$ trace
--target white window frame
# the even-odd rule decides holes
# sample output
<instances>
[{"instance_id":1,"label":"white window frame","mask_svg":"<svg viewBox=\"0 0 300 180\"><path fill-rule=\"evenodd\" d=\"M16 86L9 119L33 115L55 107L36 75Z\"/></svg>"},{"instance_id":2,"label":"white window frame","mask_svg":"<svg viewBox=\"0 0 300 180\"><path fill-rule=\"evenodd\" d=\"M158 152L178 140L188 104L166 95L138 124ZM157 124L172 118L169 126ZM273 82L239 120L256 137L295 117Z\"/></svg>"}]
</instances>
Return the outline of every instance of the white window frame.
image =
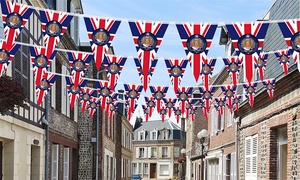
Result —
<instances>
[{"instance_id":1,"label":"white window frame","mask_svg":"<svg viewBox=\"0 0 300 180\"><path fill-rule=\"evenodd\" d=\"M156 130L152 131L150 131L150 140L157 140L158 131ZM155 132L155 137L153 137L153 135Z\"/></svg>"},{"instance_id":2,"label":"white window frame","mask_svg":"<svg viewBox=\"0 0 300 180\"><path fill-rule=\"evenodd\" d=\"M234 114L232 113L231 115L230 110L231 109L227 108L227 114L228 112L227 117L227 127L228 127L232 126L234 118Z\"/></svg>"},{"instance_id":3,"label":"white window frame","mask_svg":"<svg viewBox=\"0 0 300 180\"><path fill-rule=\"evenodd\" d=\"M70 152L69 154L70 149L69 147L65 147L64 150L64 168L63 172L64 172L63 176L64 180L69 180L69 176L70 162Z\"/></svg>"},{"instance_id":4,"label":"white window frame","mask_svg":"<svg viewBox=\"0 0 300 180\"><path fill-rule=\"evenodd\" d=\"M132 166L132 170L133 174L137 174L138 172L138 168L137 163L133 163Z\"/></svg>"},{"instance_id":5,"label":"white window frame","mask_svg":"<svg viewBox=\"0 0 300 180\"><path fill-rule=\"evenodd\" d=\"M159 169L159 175L162 176L168 176L170 173L170 165L168 164L160 164ZM167 167L168 170L167 173L163 173L165 172L162 173L162 167L164 167L162 166Z\"/></svg>"},{"instance_id":6,"label":"white window frame","mask_svg":"<svg viewBox=\"0 0 300 180\"><path fill-rule=\"evenodd\" d=\"M145 140L145 131L141 131L139 132L138 133L138 140L142 140L141 141ZM141 138L142 135L143 138Z\"/></svg>"},{"instance_id":7,"label":"white window frame","mask_svg":"<svg viewBox=\"0 0 300 180\"><path fill-rule=\"evenodd\" d=\"M168 150L169 152L169 147L162 147L162 158L168 158L169 157L169 153Z\"/></svg>"},{"instance_id":8,"label":"white window frame","mask_svg":"<svg viewBox=\"0 0 300 180\"><path fill-rule=\"evenodd\" d=\"M151 158L156 158L157 156L157 147L151 147L151 154ZM155 150L155 153L152 153L154 150L152 149L156 149Z\"/></svg>"},{"instance_id":9,"label":"white window frame","mask_svg":"<svg viewBox=\"0 0 300 180\"><path fill-rule=\"evenodd\" d=\"M148 163L144 163L143 166L143 174L148 174L149 172L149 167Z\"/></svg>"},{"instance_id":10,"label":"white window frame","mask_svg":"<svg viewBox=\"0 0 300 180\"><path fill-rule=\"evenodd\" d=\"M51 165L52 163L51 178L53 180L58 180L58 170L59 154L59 145L57 144L52 144L52 154Z\"/></svg>"},{"instance_id":11,"label":"white window frame","mask_svg":"<svg viewBox=\"0 0 300 180\"><path fill-rule=\"evenodd\" d=\"M145 148L139 148L139 158L141 158L145 157ZM142 152L142 153L141 154L141 152Z\"/></svg>"},{"instance_id":12,"label":"white window frame","mask_svg":"<svg viewBox=\"0 0 300 180\"><path fill-rule=\"evenodd\" d=\"M258 136L257 134L255 135L246 137L245 140L245 180L256 180L257 178L257 162L258 144ZM247 166L249 165L250 167Z\"/></svg>"}]
</instances>

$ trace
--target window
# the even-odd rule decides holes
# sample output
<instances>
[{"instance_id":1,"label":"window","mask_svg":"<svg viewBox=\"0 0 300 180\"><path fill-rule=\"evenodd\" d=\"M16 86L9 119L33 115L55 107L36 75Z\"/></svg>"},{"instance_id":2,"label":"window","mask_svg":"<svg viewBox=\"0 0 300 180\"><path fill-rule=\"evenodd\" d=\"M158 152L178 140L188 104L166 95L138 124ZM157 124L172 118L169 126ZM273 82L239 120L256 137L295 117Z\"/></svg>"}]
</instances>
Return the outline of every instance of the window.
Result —
<instances>
[{"instance_id":1,"label":"window","mask_svg":"<svg viewBox=\"0 0 300 180\"><path fill-rule=\"evenodd\" d=\"M170 137L169 136L168 130L163 130L162 133L162 138L160 139L164 139L166 140Z\"/></svg>"},{"instance_id":2,"label":"window","mask_svg":"<svg viewBox=\"0 0 300 180\"><path fill-rule=\"evenodd\" d=\"M179 157L180 155L180 147L174 147L174 157Z\"/></svg>"},{"instance_id":3,"label":"window","mask_svg":"<svg viewBox=\"0 0 300 180\"><path fill-rule=\"evenodd\" d=\"M53 144L52 147L52 169L51 174L52 180L58 180L58 159L59 145L55 144Z\"/></svg>"},{"instance_id":4,"label":"window","mask_svg":"<svg viewBox=\"0 0 300 180\"><path fill-rule=\"evenodd\" d=\"M157 131L152 131L151 134L150 139L153 140L157 140Z\"/></svg>"},{"instance_id":5,"label":"window","mask_svg":"<svg viewBox=\"0 0 300 180\"><path fill-rule=\"evenodd\" d=\"M156 158L157 156L157 151L156 147L152 147L151 150L151 158Z\"/></svg>"},{"instance_id":6,"label":"window","mask_svg":"<svg viewBox=\"0 0 300 180\"><path fill-rule=\"evenodd\" d=\"M137 170L138 170L137 167L137 163L133 163L133 174L137 174L138 173Z\"/></svg>"},{"instance_id":7,"label":"window","mask_svg":"<svg viewBox=\"0 0 300 180\"><path fill-rule=\"evenodd\" d=\"M245 179L248 180L257 179L257 158L258 144L257 146L258 140L258 135L256 135L252 136L246 137L245 142L245 172L246 174Z\"/></svg>"},{"instance_id":8,"label":"window","mask_svg":"<svg viewBox=\"0 0 300 180\"><path fill-rule=\"evenodd\" d=\"M230 111L227 107L227 127L230 127L232 125L233 121L233 113L230 113Z\"/></svg>"},{"instance_id":9,"label":"window","mask_svg":"<svg viewBox=\"0 0 300 180\"><path fill-rule=\"evenodd\" d=\"M139 132L138 131L139 140L145 140L145 132L143 131Z\"/></svg>"},{"instance_id":10,"label":"window","mask_svg":"<svg viewBox=\"0 0 300 180\"><path fill-rule=\"evenodd\" d=\"M208 168L207 177L208 175L207 179L210 180L218 180L219 174L219 160L217 159L212 159L208 161Z\"/></svg>"},{"instance_id":11,"label":"window","mask_svg":"<svg viewBox=\"0 0 300 180\"><path fill-rule=\"evenodd\" d=\"M232 152L234 153L231 153L230 160L230 179L233 180L237 180L237 173L236 158L236 152Z\"/></svg>"},{"instance_id":12,"label":"window","mask_svg":"<svg viewBox=\"0 0 300 180\"><path fill-rule=\"evenodd\" d=\"M160 165L160 175L164 176L168 176L169 174L169 165Z\"/></svg>"},{"instance_id":13,"label":"window","mask_svg":"<svg viewBox=\"0 0 300 180\"><path fill-rule=\"evenodd\" d=\"M143 172L144 174L148 174L148 163L144 163L144 168Z\"/></svg>"},{"instance_id":14,"label":"window","mask_svg":"<svg viewBox=\"0 0 300 180\"><path fill-rule=\"evenodd\" d=\"M139 157L145 157L145 148L139 148Z\"/></svg>"},{"instance_id":15,"label":"window","mask_svg":"<svg viewBox=\"0 0 300 180\"><path fill-rule=\"evenodd\" d=\"M141 174L142 174L142 163L138 163L138 169L139 169L138 173Z\"/></svg>"},{"instance_id":16,"label":"window","mask_svg":"<svg viewBox=\"0 0 300 180\"><path fill-rule=\"evenodd\" d=\"M64 148L64 180L69 180L69 148Z\"/></svg>"},{"instance_id":17,"label":"window","mask_svg":"<svg viewBox=\"0 0 300 180\"><path fill-rule=\"evenodd\" d=\"M169 155L168 151L168 147L162 147L162 157L164 158L168 157L168 153Z\"/></svg>"},{"instance_id":18,"label":"window","mask_svg":"<svg viewBox=\"0 0 300 180\"><path fill-rule=\"evenodd\" d=\"M213 107L211 114L211 128L212 132L211 135L213 135L217 134L218 130L218 113L216 109L214 108Z\"/></svg>"}]
</instances>

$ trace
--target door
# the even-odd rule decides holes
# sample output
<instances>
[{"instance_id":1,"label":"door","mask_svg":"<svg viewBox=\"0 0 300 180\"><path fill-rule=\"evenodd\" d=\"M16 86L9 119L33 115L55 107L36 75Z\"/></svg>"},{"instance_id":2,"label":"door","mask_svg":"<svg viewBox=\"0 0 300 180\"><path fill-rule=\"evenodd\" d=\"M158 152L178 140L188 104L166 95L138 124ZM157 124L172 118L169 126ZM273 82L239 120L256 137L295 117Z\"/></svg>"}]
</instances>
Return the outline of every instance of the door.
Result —
<instances>
[{"instance_id":1,"label":"door","mask_svg":"<svg viewBox=\"0 0 300 180\"><path fill-rule=\"evenodd\" d=\"M280 167L280 180L286 180L287 178L287 144L284 144L280 146L280 160L281 158Z\"/></svg>"},{"instance_id":2,"label":"door","mask_svg":"<svg viewBox=\"0 0 300 180\"><path fill-rule=\"evenodd\" d=\"M156 164L155 163L151 163L150 166L150 178L156 178Z\"/></svg>"}]
</instances>

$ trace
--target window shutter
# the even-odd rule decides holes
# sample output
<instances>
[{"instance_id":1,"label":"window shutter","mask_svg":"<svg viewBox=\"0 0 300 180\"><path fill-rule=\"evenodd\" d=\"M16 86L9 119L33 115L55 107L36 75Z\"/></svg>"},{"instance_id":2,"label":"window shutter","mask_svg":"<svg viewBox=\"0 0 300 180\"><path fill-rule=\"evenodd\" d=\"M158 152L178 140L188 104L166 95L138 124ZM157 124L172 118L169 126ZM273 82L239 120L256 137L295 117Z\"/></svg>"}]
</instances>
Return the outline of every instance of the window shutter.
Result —
<instances>
[{"instance_id":1,"label":"window shutter","mask_svg":"<svg viewBox=\"0 0 300 180\"><path fill-rule=\"evenodd\" d=\"M64 180L69 180L69 148L64 148Z\"/></svg>"},{"instance_id":2,"label":"window shutter","mask_svg":"<svg viewBox=\"0 0 300 180\"><path fill-rule=\"evenodd\" d=\"M148 158L151 158L151 147L148 147Z\"/></svg>"},{"instance_id":3,"label":"window shutter","mask_svg":"<svg viewBox=\"0 0 300 180\"><path fill-rule=\"evenodd\" d=\"M211 117L211 122L210 120L211 124L212 136L214 133L214 110L212 110Z\"/></svg>"},{"instance_id":4,"label":"window shutter","mask_svg":"<svg viewBox=\"0 0 300 180\"><path fill-rule=\"evenodd\" d=\"M218 165L219 163L219 174L218 172L219 176L219 177L217 178L221 180L223 176L223 172L222 174L223 170L223 166L222 168L223 162L223 157L224 156L220 155Z\"/></svg>"},{"instance_id":5,"label":"window shutter","mask_svg":"<svg viewBox=\"0 0 300 180\"><path fill-rule=\"evenodd\" d=\"M221 130L224 130L224 126L225 116L225 110L221 116Z\"/></svg>"},{"instance_id":6,"label":"window shutter","mask_svg":"<svg viewBox=\"0 0 300 180\"><path fill-rule=\"evenodd\" d=\"M236 152L234 152L233 155L233 161L232 159L233 163L233 180L237 180L237 166L236 159L237 161Z\"/></svg>"},{"instance_id":7,"label":"window shutter","mask_svg":"<svg viewBox=\"0 0 300 180\"><path fill-rule=\"evenodd\" d=\"M168 147L167 157L170 158L172 153L171 152L171 147Z\"/></svg>"},{"instance_id":8,"label":"window shutter","mask_svg":"<svg viewBox=\"0 0 300 180\"><path fill-rule=\"evenodd\" d=\"M252 138L250 137L246 137L245 140L245 155L246 153L245 158L245 168L246 180L250 178L251 178L251 144Z\"/></svg>"},{"instance_id":9,"label":"window shutter","mask_svg":"<svg viewBox=\"0 0 300 180\"><path fill-rule=\"evenodd\" d=\"M149 147L145 147L144 150L144 158L147 158L148 150L147 152L148 148Z\"/></svg>"},{"instance_id":10,"label":"window shutter","mask_svg":"<svg viewBox=\"0 0 300 180\"><path fill-rule=\"evenodd\" d=\"M53 144L52 147L52 171L51 176L52 174L52 180L58 180L58 151L59 145Z\"/></svg>"},{"instance_id":11,"label":"window shutter","mask_svg":"<svg viewBox=\"0 0 300 180\"><path fill-rule=\"evenodd\" d=\"M161 158L162 158L162 147L159 147L159 152L158 157Z\"/></svg>"},{"instance_id":12,"label":"window shutter","mask_svg":"<svg viewBox=\"0 0 300 180\"><path fill-rule=\"evenodd\" d=\"M139 158L139 148L137 146L136 151L136 158Z\"/></svg>"},{"instance_id":13,"label":"window shutter","mask_svg":"<svg viewBox=\"0 0 300 180\"><path fill-rule=\"evenodd\" d=\"M227 169L226 164L227 160L226 162L226 155L223 155L223 180L226 180L226 174L227 176L226 171Z\"/></svg>"},{"instance_id":14,"label":"window shutter","mask_svg":"<svg viewBox=\"0 0 300 180\"><path fill-rule=\"evenodd\" d=\"M257 146L258 142L258 135L254 135L256 136L253 136L252 141L252 167L251 165L252 169L252 173L253 177L255 177L256 179L257 175L257 160L258 144Z\"/></svg>"}]
</instances>

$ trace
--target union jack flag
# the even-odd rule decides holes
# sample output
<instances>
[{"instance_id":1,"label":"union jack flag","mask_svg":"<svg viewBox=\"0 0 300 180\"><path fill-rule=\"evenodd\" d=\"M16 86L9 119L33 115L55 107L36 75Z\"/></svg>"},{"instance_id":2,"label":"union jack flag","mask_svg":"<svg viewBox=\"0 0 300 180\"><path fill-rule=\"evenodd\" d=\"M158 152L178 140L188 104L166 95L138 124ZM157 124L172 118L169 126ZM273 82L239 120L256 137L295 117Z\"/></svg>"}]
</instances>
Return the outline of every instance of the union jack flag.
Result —
<instances>
[{"instance_id":1,"label":"union jack flag","mask_svg":"<svg viewBox=\"0 0 300 180\"><path fill-rule=\"evenodd\" d=\"M92 118L93 114L96 112L98 107L100 103L99 102L99 98L94 97L92 96L88 102L89 117L90 118Z\"/></svg>"},{"instance_id":2,"label":"union jack flag","mask_svg":"<svg viewBox=\"0 0 300 180\"><path fill-rule=\"evenodd\" d=\"M256 71L258 74L261 80L265 79L264 78L264 71L265 73L267 63L268 55L267 53L260 53L259 58L257 59L255 59L255 65Z\"/></svg>"},{"instance_id":3,"label":"union jack flag","mask_svg":"<svg viewBox=\"0 0 300 180\"><path fill-rule=\"evenodd\" d=\"M207 110L206 106L205 103L206 105L205 101L204 101L201 99L199 99L197 105L198 103L198 107L200 107L202 109L204 117L206 118L207 121L208 119L208 111L210 109Z\"/></svg>"},{"instance_id":4,"label":"union jack flag","mask_svg":"<svg viewBox=\"0 0 300 180\"><path fill-rule=\"evenodd\" d=\"M168 24L163 23L159 22L137 21L133 21L135 22L129 22L129 24L133 38L134 44L135 44L138 55L138 59L140 62L143 74L143 75L147 75L149 73L152 64L151 61L153 61L162 41L164 35L168 26ZM144 79L144 81L149 79Z\"/></svg>"},{"instance_id":5,"label":"union jack flag","mask_svg":"<svg viewBox=\"0 0 300 180\"><path fill-rule=\"evenodd\" d=\"M149 84L157 63L157 59L155 59L151 61L151 65L149 70L145 76L143 69L142 71L142 66L140 62L137 58L134 58L135 63L137 68L137 70L139 74L140 79L143 84L144 89L145 93L148 87L148 83Z\"/></svg>"},{"instance_id":6,"label":"union jack flag","mask_svg":"<svg viewBox=\"0 0 300 180\"><path fill-rule=\"evenodd\" d=\"M120 56L110 55L106 55L105 57L104 55L103 65L106 71L107 77L109 80L109 86L111 90L115 90L114 89L117 83L118 77L119 79L120 74L122 71L125 63L127 59L127 58Z\"/></svg>"},{"instance_id":7,"label":"union jack flag","mask_svg":"<svg viewBox=\"0 0 300 180\"><path fill-rule=\"evenodd\" d=\"M190 113L192 121L196 120L195 119L195 118L197 111L198 107L193 105L190 111Z\"/></svg>"},{"instance_id":8,"label":"union jack flag","mask_svg":"<svg viewBox=\"0 0 300 180\"><path fill-rule=\"evenodd\" d=\"M273 99L273 95L275 87L276 79L277 78L275 78L271 79L263 80L262 82L268 93L271 100Z\"/></svg>"},{"instance_id":9,"label":"union jack flag","mask_svg":"<svg viewBox=\"0 0 300 180\"><path fill-rule=\"evenodd\" d=\"M179 33L183 46L191 66L194 77L196 81L197 83L198 81L202 67L202 63L205 59L210 47L217 27L217 24L207 23L183 23L181 24L176 24L177 29ZM195 45L195 44L197 40L198 45Z\"/></svg>"},{"instance_id":10,"label":"union jack flag","mask_svg":"<svg viewBox=\"0 0 300 180\"><path fill-rule=\"evenodd\" d=\"M205 59L202 63L202 68L201 73L203 81L203 83L206 89L208 89L209 84L209 80L211 79L214 69L215 63L216 63L216 59L208 58L210 59Z\"/></svg>"},{"instance_id":11,"label":"union jack flag","mask_svg":"<svg viewBox=\"0 0 300 180\"><path fill-rule=\"evenodd\" d=\"M117 20L113 19L98 18L88 17L84 17L84 19L86 27L88 33L88 37L90 41L91 47L94 54L96 66L96 68L99 72L105 54L107 53L110 46L114 38L119 26L121 22Z\"/></svg>"},{"instance_id":12,"label":"union jack flag","mask_svg":"<svg viewBox=\"0 0 300 180\"><path fill-rule=\"evenodd\" d=\"M232 84L235 86L236 86L238 81L238 77L240 70L242 66L242 62L240 61L238 56L232 56L228 58L223 58L223 61L225 65L226 70L228 71L229 75L230 76L232 80Z\"/></svg>"},{"instance_id":13,"label":"union jack flag","mask_svg":"<svg viewBox=\"0 0 300 180\"><path fill-rule=\"evenodd\" d=\"M163 100L168 111L168 116L170 119L172 112L173 108L174 109L177 99L169 98L163 98Z\"/></svg>"},{"instance_id":14,"label":"union jack flag","mask_svg":"<svg viewBox=\"0 0 300 180\"><path fill-rule=\"evenodd\" d=\"M110 90L109 82L107 81L100 81L102 80L98 81L97 80L96 84L98 91L99 94L101 99L101 107L104 112L108 99L109 101L109 96L112 92L111 88Z\"/></svg>"},{"instance_id":15,"label":"union jack flag","mask_svg":"<svg viewBox=\"0 0 300 180\"><path fill-rule=\"evenodd\" d=\"M232 39L232 43L240 59L243 64L245 81L251 82L253 75L255 67L255 61L259 58L258 55L259 55L263 45L266 34L269 24L270 23L262 22L243 22L239 23L226 24L227 29L231 39Z\"/></svg>"},{"instance_id":16,"label":"union jack flag","mask_svg":"<svg viewBox=\"0 0 300 180\"><path fill-rule=\"evenodd\" d=\"M127 102L128 108L127 107L128 111L127 112L128 116L128 120L130 120L131 116L134 112L134 111L137 106L137 102L140 96L141 92L143 88L143 86L142 85L130 84L124 84L125 94L125 99L126 99L128 103Z\"/></svg>"},{"instance_id":17,"label":"union jack flag","mask_svg":"<svg viewBox=\"0 0 300 180\"><path fill-rule=\"evenodd\" d=\"M83 112L84 112L86 108L88 103L90 100L92 96L96 96L97 92L95 89L87 87L83 87L81 92L80 93L80 98L82 109L81 109L83 114Z\"/></svg>"},{"instance_id":18,"label":"union jack flag","mask_svg":"<svg viewBox=\"0 0 300 180\"><path fill-rule=\"evenodd\" d=\"M162 102L164 97L165 97L168 90L168 87L166 86L150 86L150 90L153 98L155 99L156 103L157 112L159 113L160 112L161 104L161 100Z\"/></svg>"},{"instance_id":19,"label":"union jack flag","mask_svg":"<svg viewBox=\"0 0 300 180\"><path fill-rule=\"evenodd\" d=\"M144 97L146 104L149 109L149 117L152 117L153 109L155 108L156 104L154 97Z\"/></svg>"},{"instance_id":20,"label":"union jack flag","mask_svg":"<svg viewBox=\"0 0 300 180\"><path fill-rule=\"evenodd\" d=\"M148 122L150 111L149 109L151 108L146 105L142 105L143 111L145 116L146 122Z\"/></svg>"},{"instance_id":21,"label":"union jack flag","mask_svg":"<svg viewBox=\"0 0 300 180\"><path fill-rule=\"evenodd\" d=\"M216 104L217 108L216 109L218 110L218 114L219 116L223 115L224 112L225 102L226 101L224 97L216 97L215 99L214 97Z\"/></svg>"},{"instance_id":22,"label":"union jack flag","mask_svg":"<svg viewBox=\"0 0 300 180\"><path fill-rule=\"evenodd\" d=\"M185 111L186 110L185 112L186 118L189 118L190 112L193 108L194 105L196 101L195 99L188 99L188 101L186 101Z\"/></svg>"},{"instance_id":23,"label":"union jack flag","mask_svg":"<svg viewBox=\"0 0 300 180\"><path fill-rule=\"evenodd\" d=\"M68 91L68 95L70 102L70 108L73 109L76 102L80 95L80 93L83 87L85 86L88 81L89 80L82 79L79 83L77 88L75 88L74 83L71 77L65 77Z\"/></svg>"},{"instance_id":24,"label":"union jack flag","mask_svg":"<svg viewBox=\"0 0 300 180\"><path fill-rule=\"evenodd\" d=\"M116 101L110 104L109 105L109 117L111 121L113 118L113 116L116 112L118 108L119 102Z\"/></svg>"},{"instance_id":25,"label":"union jack flag","mask_svg":"<svg viewBox=\"0 0 300 180\"><path fill-rule=\"evenodd\" d=\"M39 46L35 46L33 47L29 47L30 49L30 53L33 69L33 71L35 75L35 83L37 87L39 85L41 80L44 78L44 74L46 73L52 62L57 52L55 49L52 53L53 54L46 54L47 49L44 47Z\"/></svg>"},{"instance_id":26,"label":"union jack flag","mask_svg":"<svg viewBox=\"0 0 300 180\"><path fill-rule=\"evenodd\" d=\"M129 122L132 116L133 116L134 112L138 105L137 103L137 99L133 107L132 108L131 110L130 106L131 108L131 102L129 101L133 100L125 95L126 103L125 102L127 113L127 118Z\"/></svg>"},{"instance_id":27,"label":"union jack flag","mask_svg":"<svg viewBox=\"0 0 300 180\"><path fill-rule=\"evenodd\" d=\"M28 6L22 4L18 4L18 3L5 0L1 0L2 19L4 27L5 43L4 41L3 47L4 49L8 49L12 48L9 46L14 46L15 38L17 38L23 28L27 22L34 9L33 9Z\"/></svg>"},{"instance_id":28,"label":"union jack flag","mask_svg":"<svg viewBox=\"0 0 300 180\"><path fill-rule=\"evenodd\" d=\"M165 63L170 77L171 82L174 88L174 92L176 93L180 84L181 81L187 65L188 61L186 59L180 58L172 58L168 59L165 59Z\"/></svg>"},{"instance_id":29,"label":"union jack flag","mask_svg":"<svg viewBox=\"0 0 300 180\"><path fill-rule=\"evenodd\" d=\"M84 74L89 65L89 64L93 57L93 54L82 52L74 51L72 52L67 52L69 60L69 64L71 69L71 76L73 79L73 83L74 81L75 88L77 88L79 82L84 76Z\"/></svg>"},{"instance_id":30,"label":"union jack flag","mask_svg":"<svg viewBox=\"0 0 300 180\"><path fill-rule=\"evenodd\" d=\"M233 85L227 85L225 86L221 86L222 91L225 96L226 104L230 110L231 115L232 113L233 104L234 100L234 97L236 93L236 90L237 86Z\"/></svg>"},{"instance_id":31,"label":"union jack flag","mask_svg":"<svg viewBox=\"0 0 300 180\"><path fill-rule=\"evenodd\" d=\"M164 107L163 103L160 109L159 113L162 119L162 122L164 122L165 116L167 114L167 110L165 106Z\"/></svg>"},{"instance_id":32,"label":"union jack flag","mask_svg":"<svg viewBox=\"0 0 300 180\"><path fill-rule=\"evenodd\" d=\"M47 94L48 92L55 82L58 76L58 75L53 74L51 73L45 72L44 78L41 80L39 85L37 87L36 85L36 90L37 104L40 106L44 98Z\"/></svg>"},{"instance_id":33,"label":"union jack flag","mask_svg":"<svg viewBox=\"0 0 300 180\"><path fill-rule=\"evenodd\" d=\"M57 46L61 38L67 29L73 17L73 16L67 13L63 12L59 12L51 10L40 10L40 18L42 26L42 31L44 36L43 39L45 45L47 50L46 55L47 57L51 56L51 55L54 50L55 46Z\"/></svg>"},{"instance_id":34,"label":"union jack flag","mask_svg":"<svg viewBox=\"0 0 300 180\"><path fill-rule=\"evenodd\" d=\"M1 40L0 41L0 76L1 78L2 74L6 72L8 66L13 59L16 53L20 47L20 45L18 44L14 44L7 49L8 48L4 46L5 41Z\"/></svg>"},{"instance_id":35,"label":"union jack flag","mask_svg":"<svg viewBox=\"0 0 300 180\"><path fill-rule=\"evenodd\" d=\"M289 49L285 49L283 50L278 50L278 51L274 53L278 61L282 67L285 74L286 75L288 75L288 70L290 58L290 51Z\"/></svg>"},{"instance_id":36,"label":"union jack flag","mask_svg":"<svg viewBox=\"0 0 300 180\"><path fill-rule=\"evenodd\" d=\"M300 24L300 19L295 19L293 20L286 20L283 22L278 22L278 24L285 39L285 41L289 49L291 49L292 50L288 53L292 54L292 56L294 60L297 64L298 70L300 73L300 44L299 39L300 31L299 22Z\"/></svg>"},{"instance_id":37,"label":"union jack flag","mask_svg":"<svg viewBox=\"0 0 300 180\"><path fill-rule=\"evenodd\" d=\"M254 103L254 99L257 83L255 82L251 82L247 84L243 84L243 85L245 92L245 96L248 100L251 108L252 106L253 108Z\"/></svg>"},{"instance_id":38,"label":"union jack flag","mask_svg":"<svg viewBox=\"0 0 300 180\"><path fill-rule=\"evenodd\" d=\"M116 102L117 98L119 94L114 92L113 92L107 97L106 104L105 112L108 116L110 111L110 110L112 107L111 105L115 104L113 103Z\"/></svg>"},{"instance_id":39,"label":"union jack flag","mask_svg":"<svg viewBox=\"0 0 300 180\"><path fill-rule=\"evenodd\" d=\"M242 95L234 95L233 101L233 105L235 105L235 108L237 112L239 109L239 105L242 99Z\"/></svg>"},{"instance_id":40,"label":"union jack flag","mask_svg":"<svg viewBox=\"0 0 300 180\"><path fill-rule=\"evenodd\" d=\"M183 87L179 87L177 92L176 95L177 98L180 105L181 105L181 110L183 115L185 112L185 104L191 96L191 94L193 90L193 88L192 87L188 87L182 86Z\"/></svg>"},{"instance_id":41,"label":"union jack flag","mask_svg":"<svg viewBox=\"0 0 300 180\"><path fill-rule=\"evenodd\" d=\"M215 90L215 87L212 86L207 88L203 87L199 87L199 90L201 94L205 104L205 108L207 112L207 114L210 110L210 103L212 100L213 95Z\"/></svg>"},{"instance_id":42,"label":"union jack flag","mask_svg":"<svg viewBox=\"0 0 300 180\"><path fill-rule=\"evenodd\" d=\"M181 117L181 112L182 112L180 107L174 107L173 111L177 122L178 124Z\"/></svg>"}]
</instances>

